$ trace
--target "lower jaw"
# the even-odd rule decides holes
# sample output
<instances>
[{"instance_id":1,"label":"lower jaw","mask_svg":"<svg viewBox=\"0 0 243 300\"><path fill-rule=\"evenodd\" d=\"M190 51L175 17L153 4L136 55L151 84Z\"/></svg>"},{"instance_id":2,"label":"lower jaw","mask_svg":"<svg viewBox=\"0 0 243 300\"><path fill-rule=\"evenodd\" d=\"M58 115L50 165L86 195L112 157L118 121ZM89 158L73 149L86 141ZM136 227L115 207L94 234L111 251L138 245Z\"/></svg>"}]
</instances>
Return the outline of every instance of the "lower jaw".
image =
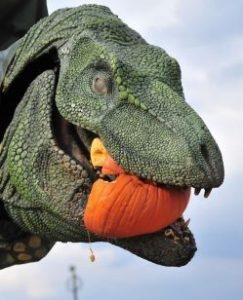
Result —
<instances>
[{"instance_id":1,"label":"lower jaw","mask_svg":"<svg viewBox=\"0 0 243 300\"><path fill-rule=\"evenodd\" d=\"M179 218L176 222L157 232L140 236L126 238L112 239L108 240L109 242L126 250L140 257L158 265L178 267L186 265L192 258L197 250L196 245L194 238L187 225L187 222L184 222L183 218Z\"/></svg>"}]
</instances>

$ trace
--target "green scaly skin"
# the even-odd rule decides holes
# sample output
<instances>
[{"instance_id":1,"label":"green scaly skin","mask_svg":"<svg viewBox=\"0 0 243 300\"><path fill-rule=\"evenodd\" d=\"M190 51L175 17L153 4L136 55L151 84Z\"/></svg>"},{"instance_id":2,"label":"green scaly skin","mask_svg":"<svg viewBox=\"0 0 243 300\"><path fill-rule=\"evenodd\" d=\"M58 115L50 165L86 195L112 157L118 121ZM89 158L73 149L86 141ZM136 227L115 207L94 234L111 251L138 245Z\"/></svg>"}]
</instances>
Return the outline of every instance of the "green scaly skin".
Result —
<instances>
[{"instance_id":1,"label":"green scaly skin","mask_svg":"<svg viewBox=\"0 0 243 300\"><path fill-rule=\"evenodd\" d=\"M185 101L182 88L179 64L163 50L157 47L149 45L140 35L128 27L116 16L112 14L108 8L94 5L85 5L77 8L60 10L36 24L21 41L3 82L3 104L9 117L5 123L6 130L2 143L0 158L0 194L7 216L20 231L30 235L37 235L43 242L43 257L55 241L74 242L87 241L88 237L83 222L83 215L88 195L97 176L90 163L89 152L92 139L98 135L113 158L129 173L165 185L203 189L208 193L223 182L224 172L222 158L217 145L203 121ZM109 241L157 264L169 266L180 266L189 262L196 250L194 238L186 225L182 225L183 221L179 221L168 228L152 234L124 239L113 239ZM17 260L6 263L0 254L1 267L36 260L33 254L28 261ZM105 240L91 234L91 241ZM13 107L19 104L12 118ZM97 82L103 86L97 89ZM13 243L20 241L16 238Z\"/></svg>"}]
</instances>

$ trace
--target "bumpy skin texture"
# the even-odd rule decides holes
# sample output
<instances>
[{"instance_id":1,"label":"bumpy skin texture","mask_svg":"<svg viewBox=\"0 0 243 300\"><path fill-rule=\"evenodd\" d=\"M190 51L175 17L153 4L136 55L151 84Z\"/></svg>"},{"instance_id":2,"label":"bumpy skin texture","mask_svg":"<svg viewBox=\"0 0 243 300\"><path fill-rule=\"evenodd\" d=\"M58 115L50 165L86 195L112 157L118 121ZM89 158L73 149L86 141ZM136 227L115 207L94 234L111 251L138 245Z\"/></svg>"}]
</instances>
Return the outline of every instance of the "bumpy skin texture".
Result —
<instances>
[{"instance_id":1,"label":"bumpy skin texture","mask_svg":"<svg viewBox=\"0 0 243 300\"><path fill-rule=\"evenodd\" d=\"M203 121L184 100L178 63L160 48L147 44L141 36L127 26L107 8L94 5L87 5L76 8L57 11L34 26L22 40L3 82L4 103L9 116L0 154L0 197L11 220L24 232L36 235L45 241L44 245L51 245L56 241L87 241L87 233L83 224L83 215L87 198L96 175L89 162L88 155L77 140L76 128L80 129L83 141L86 130L99 136L114 159L129 173L158 183L181 187L191 187L209 189L219 186L223 180L224 173L222 159L218 147ZM109 241L158 264L172 266L184 265L190 260L196 250L195 241L187 228L181 239L171 240L165 230L145 236ZM101 79L107 86L106 92L98 93L94 91L94 82ZM17 101L19 104L12 119L11 109ZM103 240L99 237L91 236L92 241Z\"/></svg>"}]
</instances>

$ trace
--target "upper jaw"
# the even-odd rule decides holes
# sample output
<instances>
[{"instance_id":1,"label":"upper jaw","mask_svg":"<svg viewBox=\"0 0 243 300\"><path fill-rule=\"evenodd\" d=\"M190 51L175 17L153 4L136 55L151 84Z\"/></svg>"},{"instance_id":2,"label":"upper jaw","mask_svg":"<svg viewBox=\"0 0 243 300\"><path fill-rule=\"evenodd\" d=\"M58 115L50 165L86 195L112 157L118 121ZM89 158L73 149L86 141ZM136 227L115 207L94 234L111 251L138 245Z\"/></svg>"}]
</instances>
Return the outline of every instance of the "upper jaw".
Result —
<instances>
[{"instance_id":1,"label":"upper jaw","mask_svg":"<svg viewBox=\"0 0 243 300\"><path fill-rule=\"evenodd\" d=\"M73 125L64 119L57 111L58 117L56 135L60 135L58 139L65 152L69 152L76 159L77 163L83 164L92 179L97 180L97 174L89 163L90 157L90 147L93 139L98 135L101 139L116 162L122 166L125 171L142 179L153 181L154 183L177 187L191 187L195 188L195 194L199 193L201 189L205 190L205 196L209 195L212 188L218 187L223 182L224 176L224 171L221 153L211 134L205 128L197 146L192 147L180 131L176 133L168 131L166 135L171 134L173 138L163 140L163 127L161 127L161 122L156 122L153 116L147 116L147 112L135 109L131 106L119 106L116 110L109 113L102 121L100 125L100 131L96 134L89 130ZM127 127L127 120L126 116L130 111L138 121L144 119L145 123L151 124L152 130L148 129L146 133L141 126L140 122L133 124L132 128ZM171 146L175 154L169 152ZM112 122L113 128L109 127Z\"/></svg>"},{"instance_id":2,"label":"upper jaw","mask_svg":"<svg viewBox=\"0 0 243 300\"><path fill-rule=\"evenodd\" d=\"M188 121L183 120L182 116L178 116L178 121L171 117L172 120L169 128L167 123L162 121L145 111L132 106L132 105L119 105L115 110L108 113L101 123L99 135L115 161L119 163L128 173L133 174L137 176L157 183L162 184L180 187L193 187L197 189L205 189L207 195L210 189L217 187L222 184L224 177L224 170L222 158L220 151L215 141L199 116L197 117L195 112L191 112L192 116L195 120L195 127ZM133 115L134 122L129 122L128 116Z\"/></svg>"},{"instance_id":3,"label":"upper jaw","mask_svg":"<svg viewBox=\"0 0 243 300\"><path fill-rule=\"evenodd\" d=\"M204 190L204 197L208 197L214 187L218 186L222 181L223 175L218 176L218 179L214 180L208 171L204 173L200 169L198 174L194 171L199 169L191 163L192 159L189 160L190 164L183 165L173 169L165 173L165 176L159 172L154 173L154 169L158 171L158 161L149 161L145 158L139 157L139 153L137 156L137 160L140 164L142 161L143 171L140 166L137 169L137 164L131 163L128 156L123 156L125 152L129 153L129 150L124 152L123 146L120 141L114 138L114 135L109 135L109 141L105 136L100 138L107 143L110 150L115 159L127 172L136 176L143 180L147 180L152 181L156 184L163 185L174 188L189 188L193 187L195 195L198 195L203 188ZM55 125L56 129L55 130L55 135L59 145L62 149L73 158L74 158L77 164L81 164L87 171L93 182L99 177L99 173L93 167L90 163L90 149L92 141L97 135L86 129L73 125L67 121L56 112ZM219 158L219 165L221 169L219 173L223 174L223 165ZM122 149L117 157L116 150L115 152L113 147ZM135 166L135 170L131 169L131 165ZM215 170L215 164L211 163ZM114 177L110 177L110 181L114 179ZM179 172L181 177L176 176ZM147 168L146 162L149 163ZM132 158L133 153L130 153ZM109 180L108 176L106 179Z\"/></svg>"}]
</instances>

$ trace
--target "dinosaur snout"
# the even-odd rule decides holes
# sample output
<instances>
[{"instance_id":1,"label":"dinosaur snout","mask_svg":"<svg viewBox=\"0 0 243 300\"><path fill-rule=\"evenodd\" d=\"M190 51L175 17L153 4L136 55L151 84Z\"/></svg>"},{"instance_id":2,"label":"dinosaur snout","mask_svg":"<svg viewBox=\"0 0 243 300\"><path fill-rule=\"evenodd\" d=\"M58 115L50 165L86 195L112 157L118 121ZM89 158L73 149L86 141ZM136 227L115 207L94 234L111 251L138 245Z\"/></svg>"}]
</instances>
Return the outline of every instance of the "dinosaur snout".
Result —
<instances>
[{"instance_id":1,"label":"dinosaur snout","mask_svg":"<svg viewBox=\"0 0 243 300\"><path fill-rule=\"evenodd\" d=\"M208 189L220 186L222 184L224 177L224 170L222 156L218 146L216 142L211 134L205 125L199 127L203 128L199 134L198 140L197 151L193 152L195 168L198 172L198 178L202 177L201 180L201 185L199 182L195 187L199 188L199 189L203 187ZM198 131L194 128L195 140L198 135ZM197 116L199 119L199 123L204 122ZM190 142L193 144L193 141Z\"/></svg>"},{"instance_id":2,"label":"dinosaur snout","mask_svg":"<svg viewBox=\"0 0 243 300\"><path fill-rule=\"evenodd\" d=\"M205 188L206 194L210 192L210 189L218 186L222 183L224 176L224 171L221 153L213 137L200 117L184 102L182 105L185 106L181 114L168 111L164 117L158 118L150 109L150 112L138 109L130 104L125 103L115 110L107 115L103 122L101 136L110 152L118 163L128 172L140 177L157 183L171 186L186 187L193 187L197 189ZM106 125L112 123L114 131Z\"/></svg>"}]
</instances>

